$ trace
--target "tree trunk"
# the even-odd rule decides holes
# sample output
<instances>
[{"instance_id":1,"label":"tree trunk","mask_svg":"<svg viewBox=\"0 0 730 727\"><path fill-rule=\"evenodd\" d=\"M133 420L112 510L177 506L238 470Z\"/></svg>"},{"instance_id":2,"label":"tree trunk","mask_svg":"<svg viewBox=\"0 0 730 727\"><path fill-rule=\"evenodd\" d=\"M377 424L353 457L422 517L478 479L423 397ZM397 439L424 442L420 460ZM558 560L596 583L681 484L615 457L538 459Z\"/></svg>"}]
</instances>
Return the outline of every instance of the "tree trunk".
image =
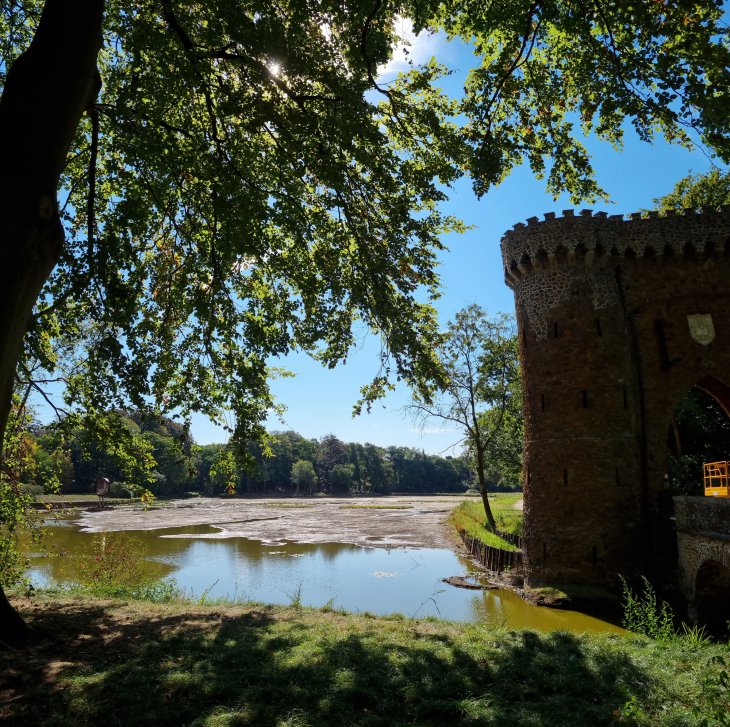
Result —
<instances>
[{"instance_id":1,"label":"tree trunk","mask_svg":"<svg viewBox=\"0 0 730 727\"><path fill-rule=\"evenodd\" d=\"M485 462L484 461L484 451L479 441L475 441L475 446L477 458L477 474L480 492L487 520L486 525L487 529L493 532L497 531L496 524L488 498L488 493L484 471Z\"/></svg>"},{"instance_id":2,"label":"tree trunk","mask_svg":"<svg viewBox=\"0 0 730 727\"><path fill-rule=\"evenodd\" d=\"M0 648L4 647L19 648L23 646L29 640L31 633L29 628L18 613L9 602L0 587Z\"/></svg>"},{"instance_id":3,"label":"tree trunk","mask_svg":"<svg viewBox=\"0 0 730 727\"><path fill-rule=\"evenodd\" d=\"M10 67L0 101L0 443L3 438L10 410L15 372L33 307L40 291L61 254L64 238L57 202L57 189L67 154L82 115L93 102L99 89L97 58L102 42L103 0L47 0L31 45ZM17 643L29 634L0 588L0 642Z\"/></svg>"}]
</instances>

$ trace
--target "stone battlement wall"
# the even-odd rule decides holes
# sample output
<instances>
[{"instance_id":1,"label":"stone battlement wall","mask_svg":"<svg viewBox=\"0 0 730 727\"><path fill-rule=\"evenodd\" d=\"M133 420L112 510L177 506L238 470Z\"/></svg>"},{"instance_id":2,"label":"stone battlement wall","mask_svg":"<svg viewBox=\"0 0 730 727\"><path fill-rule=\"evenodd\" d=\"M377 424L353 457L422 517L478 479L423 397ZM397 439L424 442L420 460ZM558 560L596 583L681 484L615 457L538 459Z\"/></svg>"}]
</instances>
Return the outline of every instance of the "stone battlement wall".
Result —
<instances>
[{"instance_id":1,"label":"stone battlement wall","mask_svg":"<svg viewBox=\"0 0 730 727\"><path fill-rule=\"evenodd\" d=\"M622 261L659 259L668 260L724 257L730 254L730 204L715 210L704 210L696 215L691 209L680 215L672 213L661 216L655 212L644 218L640 213L633 213L627 217L583 209L577 217L572 210L565 210L559 219L554 213L546 213L544 222L535 217L516 225L503 236L501 243L506 284L514 290L518 306L523 305L539 339L547 338L547 313L565 300L573 283L581 283L590 290L589 299L595 312L602 310L615 301L613 286L607 271Z\"/></svg>"},{"instance_id":2,"label":"stone battlement wall","mask_svg":"<svg viewBox=\"0 0 730 727\"><path fill-rule=\"evenodd\" d=\"M681 214L670 212L661 217L658 212L650 212L648 218L639 213L633 213L627 217L584 209L576 217L573 210L565 210L562 217L556 217L555 213L546 213L542 222L536 217L529 218L526 224L518 223L504 235L501 242L506 284L511 287L520 279L534 271L581 263L587 266L621 258L670 255L725 254L730 246L730 205L724 205L717 210L705 209L699 214L690 209Z\"/></svg>"}]
</instances>

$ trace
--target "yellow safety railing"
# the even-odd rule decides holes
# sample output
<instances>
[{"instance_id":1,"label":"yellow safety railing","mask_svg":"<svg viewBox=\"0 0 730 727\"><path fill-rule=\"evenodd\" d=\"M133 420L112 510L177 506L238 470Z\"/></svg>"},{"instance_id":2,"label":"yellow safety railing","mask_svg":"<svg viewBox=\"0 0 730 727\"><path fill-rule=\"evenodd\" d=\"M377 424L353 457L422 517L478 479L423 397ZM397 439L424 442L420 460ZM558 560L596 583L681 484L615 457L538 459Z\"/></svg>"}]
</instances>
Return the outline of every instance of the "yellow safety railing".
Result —
<instances>
[{"instance_id":1,"label":"yellow safety railing","mask_svg":"<svg viewBox=\"0 0 730 727\"><path fill-rule=\"evenodd\" d=\"M705 496L722 497L730 497L730 461L718 461L704 464L704 484Z\"/></svg>"}]
</instances>

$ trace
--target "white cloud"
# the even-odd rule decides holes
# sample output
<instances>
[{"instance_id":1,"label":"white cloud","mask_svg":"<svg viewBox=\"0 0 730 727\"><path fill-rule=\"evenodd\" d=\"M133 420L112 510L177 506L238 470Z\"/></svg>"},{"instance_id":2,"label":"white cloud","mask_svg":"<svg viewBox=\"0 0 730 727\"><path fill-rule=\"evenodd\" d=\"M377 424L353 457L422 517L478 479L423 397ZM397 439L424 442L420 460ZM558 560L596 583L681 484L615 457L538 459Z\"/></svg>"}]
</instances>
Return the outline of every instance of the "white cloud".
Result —
<instances>
[{"instance_id":1,"label":"white cloud","mask_svg":"<svg viewBox=\"0 0 730 727\"><path fill-rule=\"evenodd\" d=\"M415 428L411 429L412 432L416 432L424 435L428 435L448 433L454 433L458 431L458 430L450 428L436 427L425 427L423 428Z\"/></svg>"},{"instance_id":2,"label":"white cloud","mask_svg":"<svg viewBox=\"0 0 730 727\"><path fill-rule=\"evenodd\" d=\"M400 41L388 63L378 69L379 80L392 77L400 72L408 70L411 66L428 62L446 43L446 36L442 31L431 33L424 31L416 35L413 30L413 22L409 19L400 17L395 20L397 34L398 34Z\"/></svg>"}]
</instances>

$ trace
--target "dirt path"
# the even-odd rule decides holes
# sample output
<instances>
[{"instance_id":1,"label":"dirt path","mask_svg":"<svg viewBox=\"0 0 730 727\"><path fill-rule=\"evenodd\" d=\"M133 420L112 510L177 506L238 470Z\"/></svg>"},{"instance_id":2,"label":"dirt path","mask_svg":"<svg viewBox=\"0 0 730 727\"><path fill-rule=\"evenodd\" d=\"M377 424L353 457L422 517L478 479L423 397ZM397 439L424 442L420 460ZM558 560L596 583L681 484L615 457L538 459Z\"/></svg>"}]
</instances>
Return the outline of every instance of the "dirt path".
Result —
<instances>
[{"instance_id":1,"label":"dirt path","mask_svg":"<svg viewBox=\"0 0 730 727\"><path fill-rule=\"evenodd\" d=\"M175 534L170 537L220 538L244 537L272 544L288 542L313 543L335 542L382 548L407 547L432 548L452 548L454 543L446 522L449 512L464 498L460 496L396 496L388 497L341 498L241 499L227 500L206 498L171 501L147 511L130 508L116 508L98 512L84 512L78 522L87 533L108 530L152 530L184 527L213 526L218 532Z\"/></svg>"}]
</instances>

